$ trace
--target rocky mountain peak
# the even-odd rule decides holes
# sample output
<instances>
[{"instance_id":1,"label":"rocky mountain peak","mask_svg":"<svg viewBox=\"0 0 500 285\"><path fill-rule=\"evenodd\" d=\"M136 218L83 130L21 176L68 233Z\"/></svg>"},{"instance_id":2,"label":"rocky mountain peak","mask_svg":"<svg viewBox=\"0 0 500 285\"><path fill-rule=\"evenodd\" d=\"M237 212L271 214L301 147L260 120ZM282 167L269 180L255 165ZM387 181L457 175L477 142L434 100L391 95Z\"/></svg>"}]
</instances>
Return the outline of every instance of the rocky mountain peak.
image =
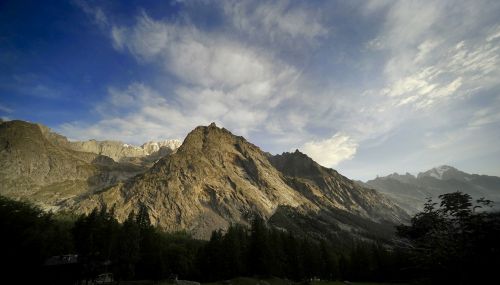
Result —
<instances>
[{"instance_id":1,"label":"rocky mountain peak","mask_svg":"<svg viewBox=\"0 0 500 285\"><path fill-rule=\"evenodd\" d=\"M449 178L459 173L460 171L455 168L451 166L446 165L443 165L436 167L424 172L418 174L417 178L428 177L432 177L441 180Z\"/></svg>"},{"instance_id":2,"label":"rocky mountain peak","mask_svg":"<svg viewBox=\"0 0 500 285\"><path fill-rule=\"evenodd\" d=\"M384 180L391 179L396 180L404 183L408 183L417 179L416 176L413 175L407 172L404 174L399 174L395 172L396 173L389 174L388 176L382 177L378 177L375 179L380 179Z\"/></svg>"},{"instance_id":3,"label":"rocky mountain peak","mask_svg":"<svg viewBox=\"0 0 500 285\"><path fill-rule=\"evenodd\" d=\"M234 135L231 132L224 128L217 127L215 123L212 123L208 126L198 126L187 135L179 149L180 152L185 152L202 151L206 154L216 152L232 152L236 148L240 152L244 149L251 148L260 153L260 149L247 141L243 137Z\"/></svg>"}]
</instances>

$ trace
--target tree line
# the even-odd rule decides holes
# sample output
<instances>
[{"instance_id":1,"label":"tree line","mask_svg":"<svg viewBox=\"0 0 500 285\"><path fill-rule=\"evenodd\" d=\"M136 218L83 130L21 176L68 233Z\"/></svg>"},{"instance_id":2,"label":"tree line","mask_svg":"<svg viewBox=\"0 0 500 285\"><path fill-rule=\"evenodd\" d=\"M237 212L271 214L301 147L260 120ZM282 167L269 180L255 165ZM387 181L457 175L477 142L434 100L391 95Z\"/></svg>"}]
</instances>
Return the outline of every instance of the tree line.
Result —
<instances>
[{"instance_id":1,"label":"tree line","mask_svg":"<svg viewBox=\"0 0 500 285\"><path fill-rule=\"evenodd\" d=\"M30 204L0 197L0 227L2 231L1 260L4 277L26 282L44 280L47 268L43 263L52 256L78 253L78 267L73 276L76 280L90 280L104 272L112 272L116 280L161 280L177 276L181 279L195 280L205 282L229 279L241 276L278 277L298 281L314 278L333 280L372 281L389 281L416 280L439 284L467 282L474 280L486 280L499 264L500 214L491 212L481 211L478 207L486 206L489 201L481 200L473 206L470 196L462 193L442 194L440 206L429 200L423 212L416 215L409 224L398 227L398 236L392 241L364 241L353 238L349 240L310 238L268 226L263 219L256 217L249 227L237 224L232 225L225 231L214 231L208 241L194 239L186 232L165 233L151 225L147 209L142 207L137 213L133 213L121 224L114 218L113 210L102 209L73 218L47 213Z\"/></svg>"}]
</instances>

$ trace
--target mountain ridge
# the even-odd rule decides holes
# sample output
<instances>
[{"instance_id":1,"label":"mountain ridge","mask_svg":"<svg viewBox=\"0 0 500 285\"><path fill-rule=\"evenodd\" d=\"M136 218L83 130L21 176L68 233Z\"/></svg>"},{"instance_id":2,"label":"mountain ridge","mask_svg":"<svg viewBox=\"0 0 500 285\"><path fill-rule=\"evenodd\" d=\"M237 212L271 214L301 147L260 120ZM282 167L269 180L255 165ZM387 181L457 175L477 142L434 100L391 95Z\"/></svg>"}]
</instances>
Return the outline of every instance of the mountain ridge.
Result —
<instances>
[{"instance_id":1,"label":"mountain ridge","mask_svg":"<svg viewBox=\"0 0 500 285\"><path fill-rule=\"evenodd\" d=\"M436 199L440 195L446 193L460 191L469 194L475 199L486 198L494 201L496 205L500 204L500 177L486 175L470 174L448 165L442 165L414 175L407 173L403 175L395 173L385 176L375 178L366 182L357 182L361 185L375 189L397 201L398 205L410 213L415 213L421 210L425 201L429 197Z\"/></svg>"},{"instance_id":2,"label":"mountain ridge","mask_svg":"<svg viewBox=\"0 0 500 285\"><path fill-rule=\"evenodd\" d=\"M332 169L324 168L305 155L299 152L274 156L264 152L257 146L223 128L212 125L197 127L188 134L180 147L148 165L123 161L117 162L107 156L86 152L76 151L66 146L64 137L56 134L43 135L40 128L35 134L36 146L45 145L57 152L74 154L78 159L88 157L81 167L93 169L89 174L65 180L62 170L56 183L83 183L85 187L76 188L65 196L61 193L67 188L50 191L45 195L63 195L62 199L41 200L50 206L78 213L88 213L97 208L113 209L115 216L122 221L132 212L147 207L152 223L167 231L185 230L200 238L207 239L213 230L224 229L233 223L247 224L257 215L277 227L317 235L341 235L369 236L374 232L389 233L393 225L408 219L406 213L376 191L361 187ZM43 156L35 155L37 149L27 150L20 146L14 154L6 147L0 148L3 161L16 161L20 155L32 156L33 160L45 162L52 161L53 165L72 167L68 159L49 153ZM24 138L22 128L36 129L35 125L23 122L5 123L1 127L11 125L11 129L19 131ZM17 198L30 199L40 194L37 187L32 193L18 193ZM13 138L10 132L2 132L1 146L8 145ZM0 172L0 179L12 179L12 171ZM11 183L11 189L0 188L1 195L9 195L16 186ZM99 185L93 184L95 177L104 177ZM120 167L137 167L130 170L120 173ZM12 170L12 165L6 165L6 169ZM19 176L26 179L20 171Z\"/></svg>"}]
</instances>

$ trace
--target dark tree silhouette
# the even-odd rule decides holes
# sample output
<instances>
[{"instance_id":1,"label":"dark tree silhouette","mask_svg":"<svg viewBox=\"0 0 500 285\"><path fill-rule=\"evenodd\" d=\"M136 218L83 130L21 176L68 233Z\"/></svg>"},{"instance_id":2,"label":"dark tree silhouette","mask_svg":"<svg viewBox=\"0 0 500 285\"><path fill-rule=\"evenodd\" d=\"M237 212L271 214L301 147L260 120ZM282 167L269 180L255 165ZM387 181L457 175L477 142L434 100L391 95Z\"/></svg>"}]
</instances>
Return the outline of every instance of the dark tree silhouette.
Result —
<instances>
[{"instance_id":1,"label":"dark tree silhouette","mask_svg":"<svg viewBox=\"0 0 500 285\"><path fill-rule=\"evenodd\" d=\"M441 202L439 208L435 208L437 204L429 199L424 208L423 212L418 214L411 220L411 224L398 227L398 234L408 241L406 249L411 255L419 272L419 275L425 277L438 284L469 284L477 282L485 282L490 276L491 272L500 265L499 259L500 223L500 217L499 213L475 210L492 204L489 200L481 199L477 200L474 207L470 195L459 192L440 195Z\"/></svg>"}]
</instances>

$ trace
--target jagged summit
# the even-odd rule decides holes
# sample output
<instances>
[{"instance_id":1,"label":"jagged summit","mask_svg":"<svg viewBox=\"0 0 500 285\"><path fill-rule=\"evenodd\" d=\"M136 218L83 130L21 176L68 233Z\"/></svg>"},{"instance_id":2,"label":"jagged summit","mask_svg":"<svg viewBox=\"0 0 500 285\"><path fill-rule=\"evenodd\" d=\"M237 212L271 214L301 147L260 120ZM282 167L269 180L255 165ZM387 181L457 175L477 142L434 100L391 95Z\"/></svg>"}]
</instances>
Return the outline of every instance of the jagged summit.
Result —
<instances>
[{"instance_id":1,"label":"jagged summit","mask_svg":"<svg viewBox=\"0 0 500 285\"><path fill-rule=\"evenodd\" d=\"M371 187L381 192L386 194L396 201L401 207L411 213L415 213L421 210L427 198L430 197L437 199L438 196L445 193L460 191L469 194L475 199L483 197L495 201L500 201L500 194L498 190L500 186L500 177L471 174L459 170L454 167L447 165L442 165L420 173L416 176L407 173L406 175L393 174L367 181L364 185Z\"/></svg>"},{"instance_id":2,"label":"jagged summit","mask_svg":"<svg viewBox=\"0 0 500 285\"><path fill-rule=\"evenodd\" d=\"M407 172L404 174L400 174L395 172L386 176L378 176L379 179L393 179L401 181L406 182L419 178L427 177L431 177L437 179L446 179L453 175L460 174L465 174L454 167L447 165L441 165L428 170L423 172L421 172L416 175Z\"/></svg>"},{"instance_id":3,"label":"jagged summit","mask_svg":"<svg viewBox=\"0 0 500 285\"><path fill-rule=\"evenodd\" d=\"M285 152L280 155L276 155L270 158L271 162L279 169L284 173L288 175L307 175L320 174L323 168L308 156L297 149L293 152Z\"/></svg>"},{"instance_id":4,"label":"jagged summit","mask_svg":"<svg viewBox=\"0 0 500 285\"><path fill-rule=\"evenodd\" d=\"M416 177L432 177L438 179L442 179L448 176L455 174L460 171L455 168L451 166L446 165L443 165L436 167L424 172L419 173Z\"/></svg>"}]
</instances>

